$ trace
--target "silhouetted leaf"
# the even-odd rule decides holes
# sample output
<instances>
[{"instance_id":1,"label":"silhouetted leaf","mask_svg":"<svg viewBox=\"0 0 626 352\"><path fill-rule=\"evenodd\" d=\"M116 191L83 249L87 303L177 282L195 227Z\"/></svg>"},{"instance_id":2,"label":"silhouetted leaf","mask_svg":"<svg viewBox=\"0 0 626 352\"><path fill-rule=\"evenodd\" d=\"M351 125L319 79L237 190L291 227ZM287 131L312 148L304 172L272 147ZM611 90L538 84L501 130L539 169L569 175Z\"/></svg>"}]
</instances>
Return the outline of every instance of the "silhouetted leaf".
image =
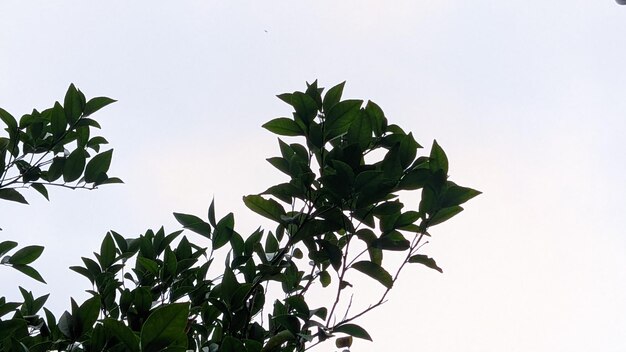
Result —
<instances>
[{"instance_id":1,"label":"silhouetted leaf","mask_svg":"<svg viewBox=\"0 0 626 352\"><path fill-rule=\"evenodd\" d=\"M7 253L18 245L18 243L13 241L2 241L4 242L0 242L0 257Z\"/></svg>"},{"instance_id":2,"label":"silhouetted leaf","mask_svg":"<svg viewBox=\"0 0 626 352\"><path fill-rule=\"evenodd\" d=\"M8 188L3 188L5 189L0 189L0 199L4 199L6 200L18 202L24 204L29 204L26 200L19 192L14 189Z\"/></svg>"},{"instance_id":3,"label":"silhouetted leaf","mask_svg":"<svg viewBox=\"0 0 626 352\"><path fill-rule=\"evenodd\" d=\"M12 266L12 267L17 270L30 277L40 282L45 283L47 283L46 282L36 269L28 265L22 265L16 264Z\"/></svg>"},{"instance_id":4,"label":"silhouetted leaf","mask_svg":"<svg viewBox=\"0 0 626 352\"><path fill-rule=\"evenodd\" d=\"M262 127L276 134L284 136L296 136L303 135L304 131L300 127L294 120L288 118L283 117L277 118L265 123Z\"/></svg>"},{"instance_id":5,"label":"silhouetted leaf","mask_svg":"<svg viewBox=\"0 0 626 352\"><path fill-rule=\"evenodd\" d=\"M329 89L325 95L323 99L323 108L324 112L328 112L331 108L341 100L342 93L346 82L345 81Z\"/></svg>"},{"instance_id":6,"label":"silhouetted leaf","mask_svg":"<svg viewBox=\"0 0 626 352\"><path fill-rule=\"evenodd\" d=\"M371 336L367 333L367 331L358 325L354 324L343 324L333 329L333 332L337 332L344 333L357 338L365 339L371 341L373 341L372 340Z\"/></svg>"},{"instance_id":7,"label":"silhouetted leaf","mask_svg":"<svg viewBox=\"0 0 626 352\"><path fill-rule=\"evenodd\" d=\"M179 213L172 213L178 222L186 228L191 230L207 238L210 238L210 225L198 217L194 215Z\"/></svg>"},{"instance_id":8,"label":"silhouetted leaf","mask_svg":"<svg viewBox=\"0 0 626 352\"><path fill-rule=\"evenodd\" d=\"M369 261L360 261L351 265L353 268L373 278L383 284L386 288L390 289L393 285L393 279L389 273L385 269L379 265Z\"/></svg>"},{"instance_id":9,"label":"silhouetted leaf","mask_svg":"<svg viewBox=\"0 0 626 352\"><path fill-rule=\"evenodd\" d=\"M119 340L125 347L127 351L132 352L140 352L139 343L139 338L134 334L132 330L121 322L117 320L111 318L103 319L103 324L106 331Z\"/></svg>"},{"instance_id":10,"label":"silhouetted leaf","mask_svg":"<svg viewBox=\"0 0 626 352\"><path fill-rule=\"evenodd\" d=\"M86 105L84 111L83 116L88 116L97 111L103 107L112 103L116 101L107 97L96 97L91 99L86 103Z\"/></svg>"},{"instance_id":11,"label":"silhouetted leaf","mask_svg":"<svg viewBox=\"0 0 626 352\"><path fill-rule=\"evenodd\" d=\"M185 334L185 329L187 325L187 320L189 316L189 303L174 303L157 308L152 312L145 322L141 330L141 347L142 352L155 352L160 351L178 340L180 336Z\"/></svg>"},{"instance_id":12,"label":"silhouetted leaf","mask_svg":"<svg viewBox=\"0 0 626 352\"><path fill-rule=\"evenodd\" d=\"M33 183L32 185L31 183L32 188L34 189L44 196L48 201L49 199L48 192L44 185L42 184L37 183Z\"/></svg>"},{"instance_id":13,"label":"silhouetted leaf","mask_svg":"<svg viewBox=\"0 0 626 352\"><path fill-rule=\"evenodd\" d=\"M417 263L422 264L428 267L438 271L443 274L443 270L439 267L437 265L434 259L422 254L418 254L410 257L408 262L411 263Z\"/></svg>"},{"instance_id":14,"label":"silhouetted leaf","mask_svg":"<svg viewBox=\"0 0 626 352\"><path fill-rule=\"evenodd\" d=\"M482 193L473 189L452 184L447 189L444 195L442 202L442 207L448 207L462 204Z\"/></svg>"},{"instance_id":15,"label":"silhouetted leaf","mask_svg":"<svg viewBox=\"0 0 626 352\"><path fill-rule=\"evenodd\" d=\"M453 206L438 210L429 220L428 225L433 226L441 223L451 218L461 212L463 208L459 206Z\"/></svg>"},{"instance_id":16,"label":"silhouetted leaf","mask_svg":"<svg viewBox=\"0 0 626 352\"><path fill-rule=\"evenodd\" d=\"M42 246L28 246L22 248L14 253L9 260L9 264L18 264L22 265L29 264L36 260L42 253L45 248Z\"/></svg>"},{"instance_id":17,"label":"silhouetted leaf","mask_svg":"<svg viewBox=\"0 0 626 352\"><path fill-rule=\"evenodd\" d=\"M251 195L247 196L244 196L243 199L246 206L253 211L265 217L280 223L282 222L281 216L285 215L285 210L279 203L272 199L266 199L260 196L256 195Z\"/></svg>"},{"instance_id":18,"label":"silhouetted leaf","mask_svg":"<svg viewBox=\"0 0 626 352\"><path fill-rule=\"evenodd\" d=\"M87 183L95 182L101 174L106 174L110 166L113 150L109 150L95 156L88 162L86 167L84 176Z\"/></svg>"},{"instance_id":19,"label":"silhouetted leaf","mask_svg":"<svg viewBox=\"0 0 626 352\"><path fill-rule=\"evenodd\" d=\"M65 182L72 182L78 179L82 174L85 167L86 158L85 153L83 149L75 149L68 157L65 162L63 170L63 178Z\"/></svg>"}]
</instances>

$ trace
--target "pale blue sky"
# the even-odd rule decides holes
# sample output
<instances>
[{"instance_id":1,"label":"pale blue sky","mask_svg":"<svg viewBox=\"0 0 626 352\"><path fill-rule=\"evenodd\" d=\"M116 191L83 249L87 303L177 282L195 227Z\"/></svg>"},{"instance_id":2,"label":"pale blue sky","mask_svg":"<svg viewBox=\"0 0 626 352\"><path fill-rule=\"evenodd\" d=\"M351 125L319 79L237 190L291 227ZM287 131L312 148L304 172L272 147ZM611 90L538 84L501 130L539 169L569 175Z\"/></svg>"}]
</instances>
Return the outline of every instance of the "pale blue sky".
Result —
<instances>
[{"instance_id":1,"label":"pale blue sky","mask_svg":"<svg viewBox=\"0 0 626 352\"><path fill-rule=\"evenodd\" d=\"M4 269L0 276L41 293L52 292L51 303L60 314L75 293L88 287L87 281L67 269L98 248L101 238L109 228L133 237L150 227L178 228L171 211L204 214L213 195L220 213L234 210L242 232L264 222L241 206L241 195L259 192L282 178L264 159L276 153L276 138L259 127L265 121L291 112L273 95L304 88L304 81L317 79L327 87L347 79L346 96L376 100L392 121L412 131L424 146L436 138L450 156L452 179L485 192L467 205L465 212L436 230L425 252L434 256L444 269L444 275L418 267L406 271L385 305L359 322L370 331L375 343L357 342L353 351L376 351L481 352L624 351L626 347L626 214L624 176L626 172L626 8L611 0L497 1L482 0L366 1L178 1L175 5L152 1L3 1L0 5L0 105L17 116L60 100L71 81L89 96L106 95L120 100L97 115L115 152L112 171L126 181L126 185L104 187L94 192L53 191L49 203L29 193L30 206L0 203L1 239L13 239L25 244L44 244L47 248L37 266L50 284L41 285ZM375 284L363 279L360 283L375 292ZM315 350L334 351L329 343Z\"/></svg>"}]
</instances>

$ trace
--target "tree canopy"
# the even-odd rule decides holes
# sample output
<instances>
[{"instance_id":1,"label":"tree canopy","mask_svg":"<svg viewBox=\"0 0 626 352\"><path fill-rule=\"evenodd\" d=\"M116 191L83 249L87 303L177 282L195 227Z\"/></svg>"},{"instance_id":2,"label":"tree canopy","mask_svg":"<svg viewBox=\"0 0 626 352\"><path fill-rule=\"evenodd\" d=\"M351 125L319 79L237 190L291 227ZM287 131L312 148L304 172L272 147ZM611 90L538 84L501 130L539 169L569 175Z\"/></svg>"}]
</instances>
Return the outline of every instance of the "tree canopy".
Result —
<instances>
[{"instance_id":1,"label":"tree canopy","mask_svg":"<svg viewBox=\"0 0 626 352\"><path fill-rule=\"evenodd\" d=\"M355 321L382 304L407 264L443 272L434 259L420 251L433 226L445 222L462 211L462 204L481 193L448 180L449 162L441 146L434 140L428 153L420 154L421 145L399 126L389 123L382 109L375 102L342 98L344 82L325 91L314 82L302 90L277 96L292 108L292 117L278 117L262 126L279 136L279 154L266 160L285 175L285 181L256 194L243 196L243 203L252 211L274 222L274 226L244 235L236 231L234 213L216 214L214 201L203 216L173 213L183 228L169 233L163 228L149 230L137 237L128 237L114 231L107 232L95 257L81 257L81 264L69 268L89 281L91 298L79 304L72 298L70 309L57 317L44 306L48 296L34 297L30 291L19 287L23 300L15 303L0 297L0 351L244 351L252 352L303 351L331 339L338 348L350 348L353 338L372 340L371 335ZM122 182L107 175L113 150L99 152L106 139L89 134L101 126L90 115L115 100L102 97L88 100L71 84L62 105L57 101L51 109L25 115L18 121L0 108L8 137L0 137L0 199L27 203L21 191L32 187L48 199L47 186L93 189L102 184ZM0 242L1 263L45 283L32 264L45 248L38 246L19 247L15 241ZM384 288L379 299L364 307L352 306L352 296L357 290L349 280L354 275L364 275ZM307 299L313 290L329 290L334 299L317 306ZM420 193L419 204L404 204L403 191ZM388 262L389 256L400 258L399 266ZM200 246L198 239L209 240L210 247Z\"/></svg>"}]
</instances>

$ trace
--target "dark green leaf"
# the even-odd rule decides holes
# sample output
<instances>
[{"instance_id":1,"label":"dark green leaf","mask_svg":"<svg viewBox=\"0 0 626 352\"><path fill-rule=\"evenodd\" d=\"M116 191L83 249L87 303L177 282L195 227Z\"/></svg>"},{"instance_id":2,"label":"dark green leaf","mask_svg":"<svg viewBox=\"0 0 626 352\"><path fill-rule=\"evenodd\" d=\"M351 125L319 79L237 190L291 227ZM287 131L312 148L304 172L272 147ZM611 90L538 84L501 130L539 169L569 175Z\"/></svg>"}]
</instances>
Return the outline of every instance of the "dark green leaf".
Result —
<instances>
[{"instance_id":1,"label":"dark green leaf","mask_svg":"<svg viewBox=\"0 0 626 352\"><path fill-rule=\"evenodd\" d=\"M179 213L172 213L178 222L186 228L191 230L207 238L210 238L210 225L198 217L194 215Z\"/></svg>"},{"instance_id":2,"label":"dark green leaf","mask_svg":"<svg viewBox=\"0 0 626 352\"><path fill-rule=\"evenodd\" d=\"M212 244L214 249L219 249L230 241L234 230L234 217L233 213L229 213L217 223L215 230L213 234Z\"/></svg>"},{"instance_id":3,"label":"dark green leaf","mask_svg":"<svg viewBox=\"0 0 626 352\"><path fill-rule=\"evenodd\" d=\"M42 184L36 183L31 184L31 186L41 194L48 200L49 200L48 192L44 185Z\"/></svg>"},{"instance_id":4,"label":"dark green leaf","mask_svg":"<svg viewBox=\"0 0 626 352\"><path fill-rule=\"evenodd\" d=\"M323 271L319 273L320 281L321 282L323 287L325 287L329 286L331 282L331 278L330 274L327 271Z\"/></svg>"},{"instance_id":5,"label":"dark green leaf","mask_svg":"<svg viewBox=\"0 0 626 352\"><path fill-rule=\"evenodd\" d=\"M114 319L108 318L104 319L103 323L105 330L120 341L125 346L125 350L131 352L140 352L139 344L139 340L132 330L121 322Z\"/></svg>"},{"instance_id":6,"label":"dark green leaf","mask_svg":"<svg viewBox=\"0 0 626 352\"><path fill-rule=\"evenodd\" d=\"M265 217L280 223L282 222L281 216L285 215L285 210L279 203L272 199L268 200L258 195L250 195L248 196L244 196L243 199L246 206L253 211Z\"/></svg>"},{"instance_id":7,"label":"dark green leaf","mask_svg":"<svg viewBox=\"0 0 626 352\"><path fill-rule=\"evenodd\" d=\"M67 121L72 124L78 120L82 113L83 108L80 95L74 84L71 84L68 89L65 96L64 103L64 109Z\"/></svg>"},{"instance_id":8,"label":"dark green leaf","mask_svg":"<svg viewBox=\"0 0 626 352\"><path fill-rule=\"evenodd\" d=\"M296 136L303 135L304 132L298 124L294 120L284 117L280 117L282 118L277 118L265 123L262 127L276 134L284 136Z\"/></svg>"},{"instance_id":9,"label":"dark green leaf","mask_svg":"<svg viewBox=\"0 0 626 352\"><path fill-rule=\"evenodd\" d=\"M359 109L362 104L362 100L346 100L338 103L325 115L325 129L327 138L331 139L346 132L351 124L359 113Z\"/></svg>"},{"instance_id":10,"label":"dark green leaf","mask_svg":"<svg viewBox=\"0 0 626 352\"><path fill-rule=\"evenodd\" d=\"M353 268L373 278L383 284L386 288L390 289L393 285L393 279L389 273L385 269L379 265L369 261L360 261L353 264L352 267Z\"/></svg>"},{"instance_id":11,"label":"dark green leaf","mask_svg":"<svg viewBox=\"0 0 626 352\"><path fill-rule=\"evenodd\" d=\"M8 188L4 188L6 189L0 189L0 199L4 199L6 200L18 202L24 204L29 204L26 200L19 192L14 189Z\"/></svg>"},{"instance_id":12,"label":"dark green leaf","mask_svg":"<svg viewBox=\"0 0 626 352\"><path fill-rule=\"evenodd\" d=\"M84 117L88 116L97 111L103 107L117 101L106 97L96 97L91 99L86 103L86 105L84 111Z\"/></svg>"},{"instance_id":13,"label":"dark green leaf","mask_svg":"<svg viewBox=\"0 0 626 352\"><path fill-rule=\"evenodd\" d=\"M245 347L241 341L231 336L225 336L222 341L219 351L222 352L241 352L246 351Z\"/></svg>"},{"instance_id":14,"label":"dark green leaf","mask_svg":"<svg viewBox=\"0 0 626 352\"><path fill-rule=\"evenodd\" d=\"M344 324L334 328L333 331L335 333L339 332L340 333L344 333L357 338L365 339L371 341L372 341L372 339L370 335L369 335L367 331L358 325L354 324Z\"/></svg>"},{"instance_id":15,"label":"dark green leaf","mask_svg":"<svg viewBox=\"0 0 626 352\"><path fill-rule=\"evenodd\" d=\"M65 162L63 170L63 178L65 182L72 182L78 179L82 174L85 167L86 158L85 157L85 153L83 149L75 149L68 157Z\"/></svg>"},{"instance_id":16,"label":"dark green leaf","mask_svg":"<svg viewBox=\"0 0 626 352\"><path fill-rule=\"evenodd\" d=\"M325 95L323 99L323 108L324 112L328 112L331 108L341 100L342 93L346 82L345 81L329 89Z\"/></svg>"},{"instance_id":17,"label":"dark green leaf","mask_svg":"<svg viewBox=\"0 0 626 352\"><path fill-rule=\"evenodd\" d=\"M430 166L431 171L435 172L439 170L443 170L443 173L446 174L448 173L448 160L446 155L442 148L439 145L436 140L433 143L431 150L430 157L429 168Z\"/></svg>"},{"instance_id":18,"label":"dark green leaf","mask_svg":"<svg viewBox=\"0 0 626 352\"><path fill-rule=\"evenodd\" d=\"M0 242L0 257L7 253L18 245L18 243L13 241L2 241L4 242Z\"/></svg>"},{"instance_id":19,"label":"dark green leaf","mask_svg":"<svg viewBox=\"0 0 626 352\"><path fill-rule=\"evenodd\" d=\"M313 99L309 96L304 93L300 92L294 92L291 97L291 104L294 108L298 116L303 120L304 124L308 126L317 114L317 105Z\"/></svg>"},{"instance_id":20,"label":"dark green leaf","mask_svg":"<svg viewBox=\"0 0 626 352\"><path fill-rule=\"evenodd\" d=\"M452 184L446 191L442 203L442 207L448 207L462 204L482 193L473 189Z\"/></svg>"},{"instance_id":21,"label":"dark green leaf","mask_svg":"<svg viewBox=\"0 0 626 352\"><path fill-rule=\"evenodd\" d=\"M55 139L59 139L62 135L63 136L67 128L67 122L65 113L62 106L57 102L56 102L51 112L51 127L52 133Z\"/></svg>"},{"instance_id":22,"label":"dark green leaf","mask_svg":"<svg viewBox=\"0 0 626 352\"><path fill-rule=\"evenodd\" d=\"M142 352L155 352L160 351L178 340L181 335L185 335L185 329L187 325L187 321L189 316L189 303L174 303L157 308L152 312L145 322L141 330L140 341L141 339Z\"/></svg>"},{"instance_id":23,"label":"dark green leaf","mask_svg":"<svg viewBox=\"0 0 626 352\"><path fill-rule=\"evenodd\" d=\"M9 264L18 264L22 265L29 264L36 260L42 253L45 247L41 246L28 246L19 250L13 254L9 260Z\"/></svg>"},{"instance_id":24,"label":"dark green leaf","mask_svg":"<svg viewBox=\"0 0 626 352\"><path fill-rule=\"evenodd\" d=\"M112 155L113 150L111 149L95 156L88 162L86 167L84 176L87 183L95 182L101 174L106 174L110 166Z\"/></svg>"},{"instance_id":25,"label":"dark green leaf","mask_svg":"<svg viewBox=\"0 0 626 352\"><path fill-rule=\"evenodd\" d=\"M461 212L463 208L459 206L453 206L445 208L439 210L429 219L428 224L429 226L433 226L441 223L446 221Z\"/></svg>"},{"instance_id":26,"label":"dark green leaf","mask_svg":"<svg viewBox=\"0 0 626 352\"><path fill-rule=\"evenodd\" d=\"M107 233L103 240L101 244L100 251L99 261L102 268L106 271L107 268L112 265L115 260L116 254L116 249L114 241L110 233Z\"/></svg>"},{"instance_id":27,"label":"dark green leaf","mask_svg":"<svg viewBox=\"0 0 626 352\"><path fill-rule=\"evenodd\" d=\"M0 109L0 119L7 125L8 129L13 131L17 130L18 126L16 119L9 113L5 110L1 108Z\"/></svg>"},{"instance_id":28,"label":"dark green leaf","mask_svg":"<svg viewBox=\"0 0 626 352\"><path fill-rule=\"evenodd\" d=\"M384 113L380 107L372 101L368 101L365 108L365 112L370 119L372 128L374 133L376 137L381 137L387 129L387 120L384 115Z\"/></svg>"},{"instance_id":29,"label":"dark green leaf","mask_svg":"<svg viewBox=\"0 0 626 352\"><path fill-rule=\"evenodd\" d=\"M56 180L62 176L64 167L65 165L66 158L62 157L54 157L52 163L48 169L47 178L46 176L47 181L52 182L56 181Z\"/></svg>"},{"instance_id":30,"label":"dark green leaf","mask_svg":"<svg viewBox=\"0 0 626 352\"><path fill-rule=\"evenodd\" d=\"M214 200L213 198L209 207L208 214L208 218L210 223L214 228L216 225L215 208L214 204Z\"/></svg>"},{"instance_id":31,"label":"dark green leaf","mask_svg":"<svg viewBox=\"0 0 626 352\"><path fill-rule=\"evenodd\" d=\"M428 267L438 271L443 274L443 270L439 267L437 265L434 259L422 254L418 254L410 257L408 261L410 263L417 263L422 264Z\"/></svg>"},{"instance_id":32,"label":"dark green leaf","mask_svg":"<svg viewBox=\"0 0 626 352\"><path fill-rule=\"evenodd\" d=\"M363 113L359 113L348 129L347 138L350 143L357 143L362 151L365 151L370 144L373 140L372 135L372 130L371 123L368 117Z\"/></svg>"},{"instance_id":33,"label":"dark green leaf","mask_svg":"<svg viewBox=\"0 0 626 352\"><path fill-rule=\"evenodd\" d=\"M47 283L46 282L36 269L32 268L31 266L25 265L20 265L16 264L12 266L15 269L32 278L43 283Z\"/></svg>"},{"instance_id":34,"label":"dark green leaf","mask_svg":"<svg viewBox=\"0 0 626 352\"><path fill-rule=\"evenodd\" d=\"M418 189L424 187L430 178L432 174L430 170L422 168L418 168L410 171L402 177L399 184L399 188L406 190L413 190Z\"/></svg>"},{"instance_id":35,"label":"dark green leaf","mask_svg":"<svg viewBox=\"0 0 626 352\"><path fill-rule=\"evenodd\" d=\"M77 335L81 336L88 332L92 330L94 324L98 318L100 311L100 296L93 296L82 304L79 309L76 317L76 324L79 324L81 333Z\"/></svg>"}]
</instances>

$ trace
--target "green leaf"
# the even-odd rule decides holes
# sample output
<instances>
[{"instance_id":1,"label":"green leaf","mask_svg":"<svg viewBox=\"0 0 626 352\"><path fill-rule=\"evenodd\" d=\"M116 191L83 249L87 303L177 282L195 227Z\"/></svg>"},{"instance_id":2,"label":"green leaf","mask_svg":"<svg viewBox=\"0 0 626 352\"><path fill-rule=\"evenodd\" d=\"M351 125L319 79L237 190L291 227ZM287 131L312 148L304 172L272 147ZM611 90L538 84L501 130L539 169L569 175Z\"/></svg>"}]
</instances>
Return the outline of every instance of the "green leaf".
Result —
<instances>
[{"instance_id":1,"label":"green leaf","mask_svg":"<svg viewBox=\"0 0 626 352\"><path fill-rule=\"evenodd\" d=\"M317 105L313 99L309 96L304 93L300 92L294 92L291 97L291 104L294 108L298 116L303 120L304 124L308 126L317 114Z\"/></svg>"},{"instance_id":2,"label":"green leaf","mask_svg":"<svg viewBox=\"0 0 626 352\"><path fill-rule=\"evenodd\" d=\"M7 126L9 130L14 131L18 129L18 125L16 119L9 113L5 110L1 108L0 109L0 118Z\"/></svg>"},{"instance_id":3,"label":"green leaf","mask_svg":"<svg viewBox=\"0 0 626 352\"><path fill-rule=\"evenodd\" d=\"M402 177L399 184L399 188L406 190L413 190L421 188L425 186L428 181L431 177L432 173L429 169L422 168L418 168L410 171Z\"/></svg>"},{"instance_id":4,"label":"green leaf","mask_svg":"<svg viewBox=\"0 0 626 352\"><path fill-rule=\"evenodd\" d=\"M229 213L217 223L213 236L212 243L214 249L219 249L230 241L234 230L234 217L233 213Z\"/></svg>"},{"instance_id":5,"label":"green leaf","mask_svg":"<svg viewBox=\"0 0 626 352\"><path fill-rule=\"evenodd\" d=\"M330 274L326 271L322 271L319 275L322 286L325 287L329 286L331 282L331 278Z\"/></svg>"},{"instance_id":6,"label":"green leaf","mask_svg":"<svg viewBox=\"0 0 626 352\"><path fill-rule=\"evenodd\" d=\"M65 182L72 182L78 179L82 174L85 167L86 158L85 157L85 153L83 149L75 149L68 157L65 162L63 170L63 178Z\"/></svg>"},{"instance_id":7,"label":"green leaf","mask_svg":"<svg viewBox=\"0 0 626 352\"><path fill-rule=\"evenodd\" d=\"M45 283L47 283L46 282L37 270L27 265L22 265L16 264L12 266L12 267L17 270L30 277L40 282Z\"/></svg>"},{"instance_id":8,"label":"green leaf","mask_svg":"<svg viewBox=\"0 0 626 352\"><path fill-rule=\"evenodd\" d=\"M442 202L442 207L448 207L462 204L475 197L481 194L481 192L473 189L452 184L453 185L449 186L444 195Z\"/></svg>"},{"instance_id":9,"label":"green leaf","mask_svg":"<svg viewBox=\"0 0 626 352\"><path fill-rule=\"evenodd\" d=\"M0 257L7 253L18 245L18 243L13 241L2 241L4 242L0 242Z\"/></svg>"},{"instance_id":10,"label":"green leaf","mask_svg":"<svg viewBox=\"0 0 626 352\"><path fill-rule=\"evenodd\" d=\"M331 108L341 100L342 93L346 82L345 81L329 89L325 95L323 101L323 108L324 112L328 112Z\"/></svg>"},{"instance_id":11,"label":"green leaf","mask_svg":"<svg viewBox=\"0 0 626 352\"><path fill-rule=\"evenodd\" d=\"M365 108L366 115L369 117L373 131L376 137L381 137L387 129L387 120L384 115L384 113L380 107L372 101L368 101Z\"/></svg>"},{"instance_id":12,"label":"green leaf","mask_svg":"<svg viewBox=\"0 0 626 352\"><path fill-rule=\"evenodd\" d=\"M95 182L101 174L106 174L110 166L113 150L111 149L95 156L88 162L86 167L84 176L87 183Z\"/></svg>"},{"instance_id":13,"label":"green leaf","mask_svg":"<svg viewBox=\"0 0 626 352\"><path fill-rule=\"evenodd\" d=\"M293 120L285 117L280 117L282 118L277 118L265 123L262 127L276 134L284 136L297 136L304 135L304 132L300 126Z\"/></svg>"},{"instance_id":14,"label":"green leaf","mask_svg":"<svg viewBox=\"0 0 626 352\"><path fill-rule=\"evenodd\" d=\"M371 341L373 340L366 330L358 325L354 324L344 324L333 328L333 333L344 333L354 337L368 340Z\"/></svg>"},{"instance_id":15,"label":"green leaf","mask_svg":"<svg viewBox=\"0 0 626 352\"><path fill-rule=\"evenodd\" d=\"M103 240L101 244L100 251L100 255L98 259L103 270L106 271L107 268L112 265L115 260L116 254L116 250L115 243L110 233L107 233Z\"/></svg>"},{"instance_id":16,"label":"green leaf","mask_svg":"<svg viewBox=\"0 0 626 352\"><path fill-rule=\"evenodd\" d=\"M74 84L71 84L68 89L65 96L64 103L64 109L67 121L71 124L77 121L82 113L83 108L80 95Z\"/></svg>"},{"instance_id":17,"label":"green leaf","mask_svg":"<svg viewBox=\"0 0 626 352\"><path fill-rule=\"evenodd\" d=\"M381 237L375 240L372 244L373 247L379 248L385 250L403 251L410 248L410 242L404 238L404 237L400 232L396 231L392 231L392 232Z\"/></svg>"},{"instance_id":18,"label":"green leaf","mask_svg":"<svg viewBox=\"0 0 626 352\"><path fill-rule=\"evenodd\" d=\"M67 128L67 122L65 113L62 107L57 101L51 111L51 127L52 133L55 139L59 139L65 132Z\"/></svg>"},{"instance_id":19,"label":"green leaf","mask_svg":"<svg viewBox=\"0 0 626 352\"><path fill-rule=\"evenodd\" d=\"M208 210L208 217L210 224L214 227L216 226L215 207L214 203L214 199L212 199L211 203Z\"/></svg>"},{"instance_id":20,"label":"green leaf","mask_svg":"<svg viewBox=\"0 0 626 352\"><path fill-rule=\"evenodd\" d=\"M8 188L4 188L6 189L0 189L0 199L4 199L6 200L18 202L24 204L29 204L26 200L19 192L14 189Z\"/></svg>"},{"instance_id":21,"label":"green leaf","mask_svg":"<svg viewBox=\"0 0 626 352\"><path fill-rule=\"evenodd\" d=\"M239 352L246 351L246 350L242 342L239 340L227 335L223 338L219 351L222 352Z\"/></svg>"},{"instance_id":22,"label":"green leaf","mask_svg":"<svg viewBox=\"0 0 626 352\"><path fill-rule=\"evenodd\" d=\"M372 141L372 130L371 123L369 119L364 113L359 113L348 129L347 137L348 141L352 143L357 143L362 151L366 150Z\"/></svg>"},{"instance_id":23,"label":"green leaf","mask_svg":"<svg viewBox=\"0 0 626 352\"><path fill-rule=\"evenodd\" d=\"M91 99L87 102L85 107L83 116L88 116L95 112L99 110L103 107L117 101L106 97L96 97Z\"/></svg>"},{"instance_id":24,"label":"green leaf","mask_svg":"<svg viewBox=\"0 0 626 352\"><path fill-rule=\"evenodd\" d=\"M15 264L22 265L29 264L36 260L42 253L45 247L42 246L28 246L19 250L13 254L10 258L8 262L11 264Z\"/></svg>"},{"instance_id":25,"label":"green leaf","mask_svg":"<svg viewBox=\"0 0 626 352\"><path fill-rule=\"evenodd\" d=\"M174 216L179 223L184 227L201 235L207 238L210 238L210 225L198 217L193 215L180 213L173 213Z\"/></svg>"},{"instance_id":26,"label":"green leaf","mask_svg":"<svg viewBox=\"0 0 626 352\"><path fill-rule=\"evenodd\" d=\"M408 211L406 212L401 214L397 219L394 224L393 228L397 229L412 224L420 218L420 214L418 212L412 211Z\"/></svg>"},{"instance_id":27,"label":"green leaf","mask_svg":"<svg viewBox=\"0 0 626 352\"><path fill-rule=\"evenodd\" d=\"M177 341L183 335L185 335L185 330L189 316L189 303L175 303L162 306L153 311L142 326L140 339L142 352L155 352L160 351Z\"/></svg>"},{"instance_id":28,"label":"green leaf","mask_svg":"<svg viewBox=\"0 0 626 352\"><path fill-rule=\"evenodd\" d=\"M268 200L258 195L250 195L248 196L244 196L243 199L246 206L253 211L265 217L275 221L282 224L281 216L286 215L284 208L277 202L275 200L271 199Z\"/></svg>"},{"instance_id":29,"label":"green leaf","mask_svg":"<svg viewBox=\"0 0 626 352\"><path fill-rule=\"evenodd\" d=\"M132 330L121 322L112 318L104 319L103 323L105 330L120 341L125 346L127 351L132 352L139 352L139 340Z\"/></svg>"},{"instance_id":30,"label":"green leaf","mask_svg":"<svg viewBox=\"0 0 626 352\"><path fill-rule=\"evenodd\" d=\"M448 160L446 155L442 148L439 145L436 140L433 143L431 150L430 157L429 168L430 166L431 171L435 172L439 170L443 170L444 174L448 174Z\"/></svg>"},{"instance_id":31,"label":"green leaf","mask_svg":"<svg viewBox=\"0 0 626 352\"><path fill-rule=\"evenodd\" d=\"M122 184L124 183L120 178L116 177L109 177L102 181L96 181L95 185L96 184L98 185L111 184Z\"/></svg>"},{"instance_id":32,"label":"green leaf","mask_svg":"<svg viewBox=\"0 0 626 352\"><path fill-rule=\"evenodd\" d=\"M54 157L52 163L49 168L47 174L47 181L52 182L56 181L56 180L62 176L64 167L65 165L66 158L62 157Z\"/></svg>"},{"instance_id":33,"label":"green leaf","mask_svg":"<svg viewBox=\"0 0 626 352\"><path fill-rule=\"evenodd\" d=\"M100 311L100 296L93 296L82 304L79 309L75 318L76 319L75 323L79 326L80 330L79 337L84 335L92 330L94 324L98 318Z\"/></svg>"},{"instance_id":34,"label":"green leaf","mask_svg":"<svg viewBox=\"0 0 626 352\"><path fill-rule=\"evenodd\" d=\"M41 194L48 200L49 200L49 197L48 192L44 185L42 184L36 183L31 184L31 186Z\"/></svg>"},{"instance_id":35,"label":"green leaf","mask_svg":"<svg viewBox=\"0 0 626 352\"><path fill-rule=\"evenodd\" d=\"M351 124L357 116L359 112L359 109L363 102L362 100L346 100L338 103L325 115L325 130L327 138L331 139L346 132Z\"/></svg>"},{"instance_id":36,"label":"green leaf","mask_svg":"<svg viewBox=\"0 0 626 352\"><path fill-rule=\"evenodd\" d=\"M461 212L464 209L459 205L445 208L439 210L429 219L428 224L429 226L433 226L441 223L446 221Z\"/></svg>"},{"instance_id":37,"label":"green leaf","mask_svg":"<svg viewBox=\"0 0 626 352\"><path fill-rule=\"evenodd\" d=\"M383 284L386 288L390 289L393 285L393 278L384 268L379 265L369 261L360 261L353 264L351 267L369 276Z\"/></svg>"},{"instance_id":38,"label":"green leaf","mask_svg":"<svg viewBox=\"0 0 626 352\"><path fill-rule=\"evenodd\" d=\"M438 266L437 265L434 259L422 254L418 254L410 257L408 261L410 263L417 263L422 264L428 267L438 271L443 274L443 270Z\"/></svg>"}]
</instances>

